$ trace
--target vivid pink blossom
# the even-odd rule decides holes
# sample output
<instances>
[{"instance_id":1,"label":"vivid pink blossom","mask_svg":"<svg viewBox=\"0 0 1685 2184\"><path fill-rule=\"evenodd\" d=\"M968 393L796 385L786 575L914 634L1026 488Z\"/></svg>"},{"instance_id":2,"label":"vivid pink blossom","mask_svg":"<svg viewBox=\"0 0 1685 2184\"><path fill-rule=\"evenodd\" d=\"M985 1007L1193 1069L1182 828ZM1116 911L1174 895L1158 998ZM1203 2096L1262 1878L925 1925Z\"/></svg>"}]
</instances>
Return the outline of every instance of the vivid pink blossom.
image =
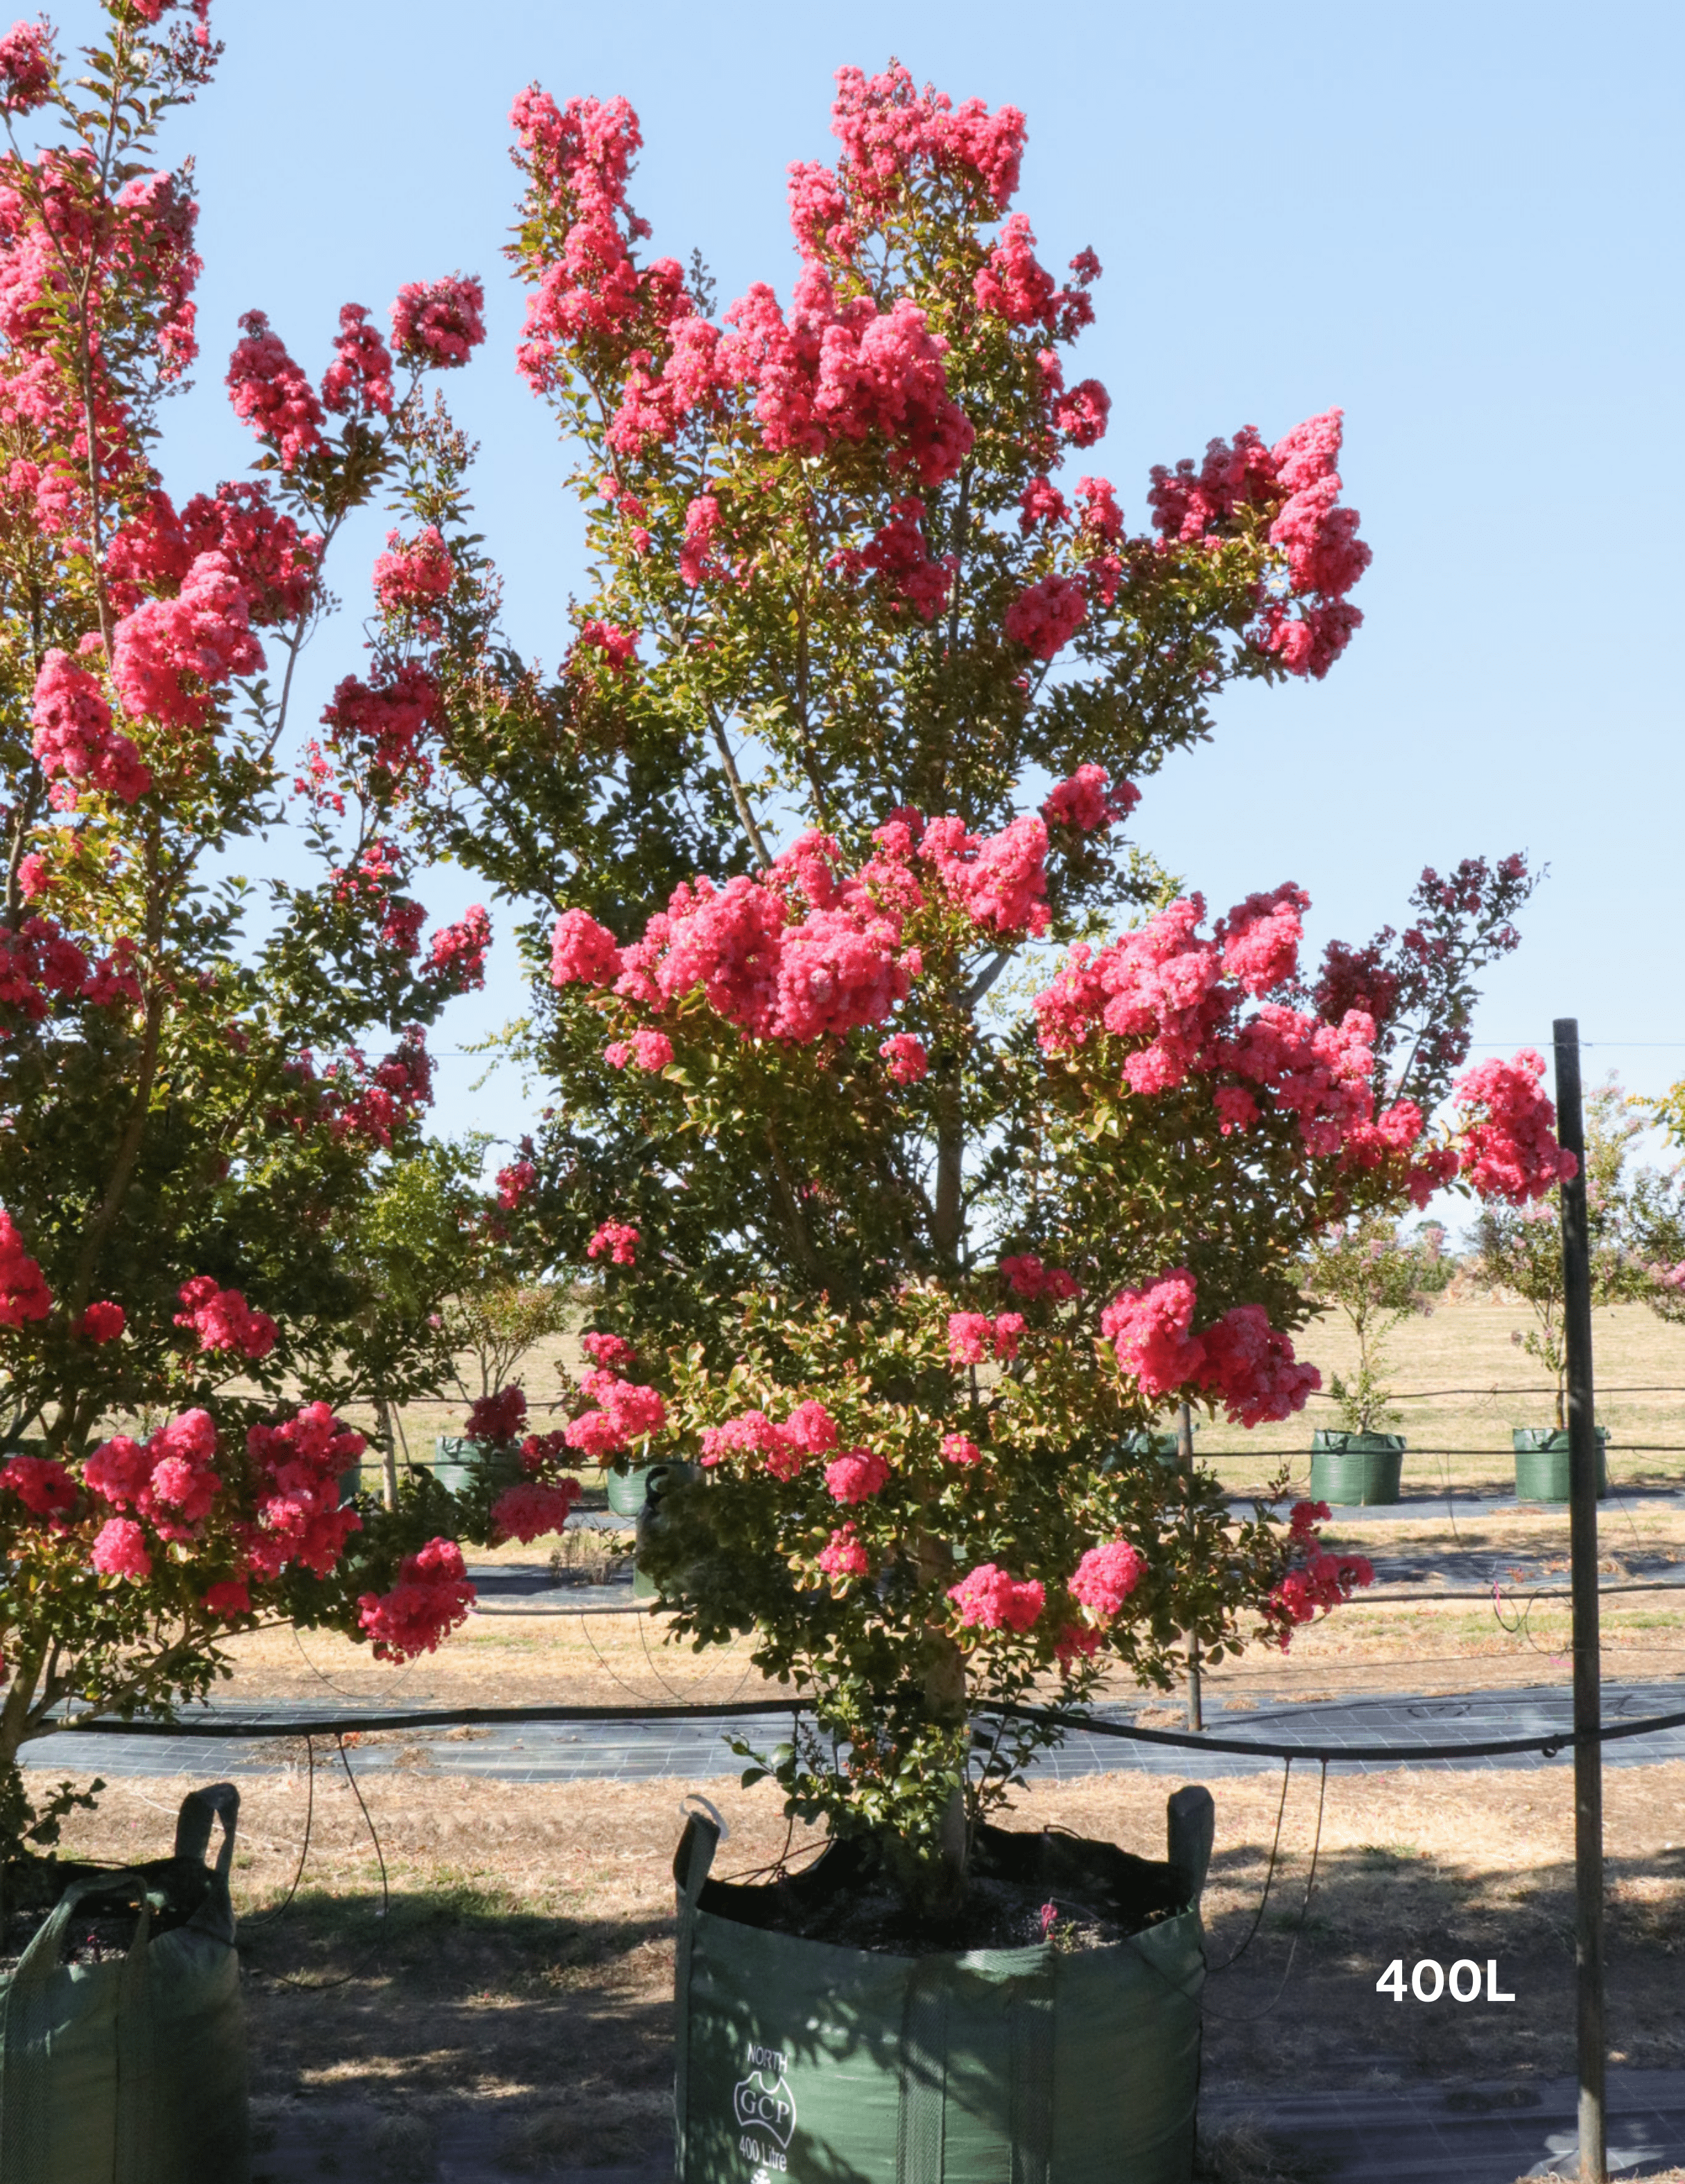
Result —
<instances>
[{"instance_id":1,"label":"vivid pink blossom","mask_svg":"<svg viewBox=\"0 0 1685 2184\"><path fill-rule=\"evenodd\" d=\"M915 165L972 179L983 191L985 216L1003 214L1017 188L1025 131L1024 115L1014 107L1002 107L991 114L981 99L968 99L957 107L928 84L921 92L905 68L894 61L884 73L868 78L856 67L839 70L831 130L844 149L839 169L853 196L873 210L890 201Z\"/></svg>"},{"instance_id":2,"label":"vivid pink blossom","mask_svg":"<svg viewBox=\"0 0 1685 2184\"><path fill-rule=\"evenodd\" d=\"M910 1084L922 1081L929 1071L928 1054L921 1040L910 1034L898 1034L882 1043L878 1051L887 1065L887 1073L897 1083Z\"/></svg>"},{"instance_id":3,"label":"vivid pink blossom","mask_svg":"<svg viewBox=\"0 0 1685 2184\"><path fill-rule=\"evenodd\" d=\"M455 580L455 564L436 526L427 525L408 541L395 529L387 533L387 550L375 560L372 574L373 588L379 608L388 615L412 616L421 637L436 639L444 629L436 608L449 593Z\"/></svg>"},{"instance_id":4,"label":"vivid pink blossom","mask_svg":"<svg viewBox=\"0 0 1685 2184\"><path fill-rule=\"evenodd\" d=\"M175 1324L191 1329L198 1335L199 1351L206 1354L226 1352L257 1362L270 1353L278 1336L276 1323L266 1312L251 1310L241 1291L219 1288L213 1277L198 1276L183 1284L178 1295L185 1309L176 1316Z\"/></svg>"},{"instance_id":5,"label":"vivid pink blossom","mask_svg":"<svg viewBox=\"0 0 1685 2184\"><path fill-rule=\"evenodd\" d=\"M818 1557L818 1568L829 1574L844 1578L864 1576L869 1574L870 1560L864 1546L859 1540L852 1524L845 1524L833 1532Z\"/></svg>"},{"instance_id":6,"label":"vivid pink blossom","mask_svg":"<svg viewBox=\"0 0 1685 2184\"><path fill-rule=\"evenodd\" d=\"M248 1575L273 1580L295 1563L324 1578L332 1572L350 1535L363 1528L357 1509L341 1503L340 1479L366 1451L365 1438L345 1425L324 1401L301 1407L292 1418L254 1426L247 1433L248 1457L257 1479L257 1521L241 1528L240 1535Z\"/></svg>"},{"instance_id":7,"label":"vivid pink blossom","mask_svg":"<svg viewBox=\"0 0 1685 2184\"><path fill-rule=\"evenodd\" d=\"M282 468L288 471L322 445L323 409L305 375L271 328L265 313L253 310L239 320L243 336L232 354L226 381L234 412L278 451Z\"/></svg>"},{"instance_id":8,"label":"vivid pink blossom","mask_svg":"<svg viewBox=\"0 0 1685 2184\"><path fill-rule=\"evenodd\" d=\"M874 572L879 596L892 615L908 609L923 621L932 621L949 599L956 563L951 554L935 560L929 554L923 526L923 505L914 499L892 503L885 521L864 549L845 550L834 557L834 564L854 574Z\"/></svg>"},{"instance_id":9,"label":"vivid pink blossom","mask_svg":"<svg viewBox=\"0 0 1685 2184\"><path fill-rule=\"evenodd\" d=\"M1089 377L1068 391L1055 396L1051 404L1053 423L1074 447L1086 448L1096 443L1105 433L1109 415L1110 397L1099 381Z\"/></svg>"},{"instance_id":10,"label":"vivid pink blossom","mask_svg":"<svg viewBox=\"0 0 1685 2184\"><path fill-rule=\"evenodd\" d=\"M982 1451L975 1440L961 1433L951 1433L944 1436L941 1445L941 1452L946 1462L957 1467L968 1468L976 1465L982 1461Z\"/></svg>"},{"instance_id":11,"label":"vivid pink blossom","mask_svg":"<svg viewBox=\"0 0 1685 2184\"><path fill-rule=\"evenodd\" d=\"M673 1061L675 1050L669 1037L660 1031L645 1028L637 1030L629 1040L612 1042L604 1051L611 1066L621 1069L631 1065L645 1072L658 1073Z\"/></svg>"},{"instance_id":12,"label":"vivid pink blossom","mask_svg":"<svg viewBox=\"0 0 1685 2184\"><path fill-rule=\"evenodd\" d=\"M520 1384L509 1384L476 1400L470 1407L466 1425L466 1438L499 1448L514 1442L521 1432L527 1413L527 1401Z\"/></svg>"},{"instance_id":13,"label":"vivid pink blossom","mask_svg":"<svg viewBox=\"0 0 1685 2184\"><path fill-rule=\"evenodd\" d=\"M83 1469L86 1488L120 1509L131 1507L166 1540L189 1540L211 1507L223 1481L213 1467L217 1455L215 1425L206 1412L194 1408L166 1423L142 1446L128 1435L115 1435L92 1451Z\"/></svg>"},{"instance_id":14,"label":"vivid pink blossom","mask_svg":"<svg viewBox=\"0 0 1685 2184\"><path fill-rule=\"evenodd\" d=\"M48 1317L53 1301L36 1260L25 1251L21 1237L9 1214L0 1210L0 1326L13 1328Z\"/></svg>"},{"instance_id":15,"label":"vivid pink blossom","mask_svg":"<svg viewBox=\"0 0 1685 2184\"><path fill-rule=\"evenodd\" d=\"M985 1563L973 1568L962 1581L948 1589L948 1597L956 1603L961 1626L993 1630L1027 1630L1038 1620L1045 1604L1045 1588L1038 1580L1017 1580L998 1565Z\"/></svg>"},{"instance_id":16,"label":"vivid pink blossom","mask_svg":"<svg viewBox=\"0 0 1685 2184\"><path fill-rule=\"evenodd\" d=\"M1119 1366L1148 1397L1158 1400L1185 1390L1198 1390L1222 1402L1231 1422L1249 1427L1287 1418L1298 1411L1321 1381L1317 1368L1297 1362L1289 1337L1270 1328L1263 1308L1252 1304L1234 1307L1199 1335L1191 1331L1197 1295L1188 1269L1179 1268L1141 1290L1124 1290L1103 1310L1101 1333L1113 1343Z\"/></svg>"},{"instance_id":17,"label":"vivid pink blossom","mask_svg":"<svg viewBox=\"0 0 1685 2184\"><path fill-rule=\"evenodd\" d=\"M43 18L32 22L19 20L0 40L0 109L10 115L24 115L42 105L50 94L55 64L51 25Z\"/></svg>"},{"instance_id":18,"label":"vivid pink blossom","mask_svg":"<svg viewBox=\"0 0 1685 2184\"><path fill-rule=\"evenodd\" d=\"M1269 893L1254 893L1227 914L1216 928L1225 974L1236 981L1248 994L1260 995L1290 981L1297 972L1299 945L1303 939L1302 914L1310 906L1308 894L1291 883Z\"/></svg>"},{"instance_id":19,"label":"vivid pink blossom","mask_svg":"<svg viewBox=\"0 0 1685 2184\"><path fill-rule=\"evenodd\" d=\"M107 1521L95 1537L90 1551L90 1563L99 1574L121 1577L140 1581L151 1576L152 1564L142 1525L131 1519L115 1517Z\"/></svg>"},{"instance_id":20,"label":"vivid pink blossom","mask_svg":"<svg viewBox=\"0 0 1685 2184\"><path fill-rule=\"evenodd\" d=\"M554 1484L524 1481L506 1490L492 1506L491 1516L494 1545L513 1540L527 1544L543 1535L563 1529L572 1507L583 1490L577 1479L566 1477Z\"/></svg>"},{"instance_id":21,"label":"vivid pink blossom","mask_svg":"<svg viewBox=\"0 0 1685 2184\"><path fill-rule=\"evenodd\" d=\"M581 1385L587 1396L597 1407L572 1420L563 1433L567 1446L599 1458L618 1454L635 1443L659 1435L667 1424L666 1404L658 1391L650 1387L624 1382L605 1368L595 1368L583 1377Z\"/></svg>"},{"instance_id":22,"label":"vivid pink blossom","mask_svg":"<svg viewBox=\"0 0 1685 2184\"><path fill-rule=\"evenodd\" d=\"M252 1612L248 1584L243 1578L218 1581L208 1588L203 1597L203 1603L209 1612L226 1621Z\"/></svg>"},{"instance_id":23,"label":"vivid pink blossom","mask_svg":"<svg viewBox=\"0 0 1685 2184\"><path fill-rule=\"evenodd\" d=\"M371 1638L377 1658L399 1663L436 1649L442 1639L466 1619L476 1599L476 1588L467 1580L460 1550L454 1541L437 1537L400 1563L396 1585L385 1595L363 1594L359 1598L359 1624Z\"/></svg>"},{"instance_id":24,"label":"vivid pink blossom","mask_svg":"<svg viewBox=\"0 0 1685 2184\"><path fill-rule=\"evenodd\" d=\"M212 689L239 674L254 674L266 664L262 647L250 632L250 601L226 554L209 551L194 558L176 598L146 600L118 624L114 640L111 676L129 712L149 716L167 726L196 728L210 715Z\"/></svg>"},{"instance_id":25,"label":"vivid pink blossom","mask_svg":"<svg viewBox=\"0 0 1685 2184\"><path fill-rule=\"evenodd\" d=\"M0 1489L10 1489L33 1514L48 1516L61 1513L73 1507L78 1496L75 1482L62 1462L52 1458L15 1456L0 1468Z\"/></svg>"},{"instance_id":26,"label":"vivid pink blossom","mask_svg":"<svg viewBox=\"0 0 1685 2184\"><path fill-rule=\"evenodd\" d=\"M337 749L360 748L391 784L412 773L424 787L432 768L421 752L422 736L437 716L440 693L433 677L417 663L402 663L391 667L373 684L349 676L341 680L321 717Z\"/></svg>"},{"instance_id":27,"label":"vivid pink blossom","mask_svg":"<svg viewBox=\"0 0 1685 2184\"><path fill-rule=\"evenodd\" d=\"M1129 1541L1116 1539L1085 1552L1070 1580L1068 1588L1074 1598L1096 1614L1110 1617L1118 1613L1147 1570L1146 1557Z\"/></svg>"},{"instance_id":28,"label":"vivid pink blossom","mask_svg":"<svg viewBox=\"0 0 1685 2184\"><path fill-rule=\"evenodd\" d=\"M891 1474L888 1462L880 1453L862 1447L848 1450L825 1466L824 1474L827 1489L834 1500L843 1504L856 1504L874 1497L889 1484Z\"/></svg>"},{"instance_id":29,"label":"vivid pink blossom","mask_svg":"<svg viewBox=\"0 0 1685 2184\"><path fill-rule=\"evenodd\" d=\"M1002 626L1006 638L1044 660L1052 660L1086 619L1086 600L1082 585L1074 579L1052 573L1022 592L1007 609Z\"/></svg>"},{"instance_id":30,"label":"vivid pink blossom","mask_svg":"<svg viewBox=\"0 0 1685 2184\"><path fill-rule=\"evenodd\" d=\"M90 973L86 958L50 918L35 915L14 930L0 928L0 1006L16 1006L33 1021L42 1021L48 1013L52 997L66 998L87 993Z\"/></svg>"},{"instance_id":31,"label":"vivid pink blossom","mask_svg":"<svg viewBox=\"0 0 1685 2184\"><path fill-rule=\"evenodd\" d=\"M432 938L427 961L428 971L455 992L460 993L480 988L484 983L485 957L493 936L488 914L483 905L472 905L460 922L440 928Z\"/></svg>"},{"instance_id":32,"label":"vivid pink blossom","mask_svg":"<svg viewBox=\"0 0 1685 2184\"><path fill-rule=\"evenodd\" d=\"M59 649L47 651L35 684L31 714L34 753L47 777L62 777L69 796L55 788L51 799L59 808L74 808L77 783L110 793L130 805L151 785L151 776L132 740L114 728L112 714L98 680Z\"/></svg>"},{"instance_id":33,"label":"vivid pink blossom","mask_svg":"<svg viewBox=\"0 0 1685 2184\"><path fill-rule=\"evenodd\" d=\"M1349 1599L1353 1590L1373 1583L1372 1564L1364 1557L1320 1552L1312 1553L1303 1565L1289 1571L1271 1594L1271 1607L1285 1627L1281 1641L1285 1649L1292 1627L1313 1620L1319 1609L1325 1613Z\"/></svg>"},{"instance_id":34,"label":"vivid pink blossom","mask_svg":"<svg viewBox=\"0 0 1685 2184\"><path fill-rule=\"evenodd\" d=\"M1068 1677L1080 1662L1093 1657L1099 1650L1104 1640L1102 1631L1094 1626L1080 1622L1063 1625L1055 1638L1055 1656L1063 1674Z\"/></svg>"},{"instance_id":35,"label":"vivid pink blossom","mask_svg":"<svg viewBox=\"0 0 1685 2184\"><path fill-rule=\"evenodd\" d=\"M1080 509L1080 522L1085 531L1108 544L1115 543L1122 535L1124 518L1115 500L1114 490L1108 479L1085 476L1079 479L1075 493Z\"/></svg>"},{"instance_id":36,"label":"vivid pink blossom","mask_svg":"<svg viewBox=\"0 0 1685 2184\"><path fill-rule=\"evenodd\" d=\"M473 348L485 340L483 287L477 278L454 275L430 282L410 282L401 287L391 309L393 348L405 360L424 368L455 368L466 365Z\"/></svg>"},{"instance_id":37,"label":"vivid pink blossom","mask_svg":"<svg viewBox=\"0 0 1685 2184\"><path fill-rule=\"evenodd\" d=\"M613 1264L629 1265L635 1263L637 1246L640 1240L640 1233L637 1228L622 1223L611 1222L602 1224L593 1234L586 1245L586 1256L592 1259L608 1253Z\"/></svg>"},{"instance_id":38,"label":"vivid pink blossom","mask_svg":"<svg viewBox=\"0 0 1685 2184\"><path fill-rule=\"evenodd\" d=\"M991 1355L1007 1362L1015 1357L1026 1324L1022 1314L1010 1312L993 1318L984 1312L958 1312L948 1316L949 1354L952 1363L980 1363Z\"/></svg>"},{"instance_id":39,"label":"vivid pink blossom","mask_svg":"<svg viewBox=\"0 0 1685 2184\"><path fill-rule=\"evenodd\" d=\"M1518 1206L1543 1198L1554 1186L1578 1172L1575 1156L1560 1146L1554 1134L1555 1109L1543 1089L1544 1062L1536 1051L1524 1049L1508 1061L1495 1060L1465 1071L1453 1087L1453 1097L1465 1112L1459 1149L1459 1169L1481 1196Z\"/></svg>"},{"instance_id":40,"label":"vivid pink blossom","mask_svg":"<svg viewBox=\"0 0 1685 2184\"><path fill-rule=\"evenodd\" d=\"M499 1206L506 1212L516 1209L537 1182L538 1172L533 1162L523 1158L498 1171L494 1179L494 1190Z\"/></svg>"},{"instance_id":41,"label":"vivid pink blossom","mask_svg":"<svg viewBox=\"0 0 1685 2184\"><path fill-rule=\"evenodd\" d=\"M81 1338L98 1345L103 1345L120 1338L125 1330L126 1320L123 1307L114 1302L103 1301L89 1303L76 1322L76 1332Z\"/></svg>"},{"instance_id":42,"label":"vivid pink blossom","mask_svg":"<svg viewBox=\"0 0 1685 2184\"><path fill-rule=\"evenodd\" d=\"M1081 1285L1067 1269L1046 1267L1036 1254L1003 1256L999 1264L1000 1275L1013 1292L1031 1301L1045 1297L1057 1302L1070 1301L1081 1294Z\"/></svg>"},{"instance_id":43,"label":"vivid pink blossom","mask_svg":"<svg viewBox=\"0 0 1685 2184\"><path fill-rule=\"evenodd\" d=\"M582 910L573 909L560 914L553 932L550 971L551 983L559 988L574 981L593 986L609 985L618 974L621 967L620 951L612 934Z\"/></svg>"},{"instance_id":44,"label":"vivid pink blossom","mask_svg":"<svg viewBox=\"0 0 1685 2184\"><path fill-rule=\"evenodd\" d=\"M639 632L611 621L594 618L582 624L577 639L568 655L568 663L589 666L592 654L613 674L623 675L636 659Z\"/></svg>"},{"instance_id":45,"label":"vivid pink blossom","mask_svg":"<svg viewBox=\"0 0 1685 2184\"><path fill-rule=\"evenodd\" d=\"M1071 777L1057 783L1040 809L1048 825L1067 825L1085 833L1103 828L1128 816L1140 800L1140 790L1127 779L1111 784L1106 770L1094 764L1083 764Z\"/></svg>"},{"instance_id":46,"label":"vivid pink blossom","mask_svg":"<svg viewBox=\"0 0 1685 2184\"><path fill-rule=\"evenodd\" d=\"M639 1353L634 1346L620 1335L610 1332L589 1331L581 1336L581 1346L594 1365L602 1368L619 1370L637 1361Z\"/></svg>"},{"instance_id":47,"label":"vivid pink blossom","mask_svg":"<svg viewBox=\"0 0 1685 2184\"><path fill-rule=\"evenodd\" d=\"M998 933L1045 932L1050 918L1046 905L1046 861L1048 843L1046 824L1038 816L1015 819L996 834L980 838L969 834L958 817L935 819L924 828L918 855L935 866L946 888L979 927Z\"/></svg>"},{"instance_id":48,"label":"vivid pink blossom","mask_svg":"<svg viewBox=\"0 0 1685 2184\"><path fill-rule=\"evenodd\" d=\"M682 580L689 588L695 588L709 576L717 572L712 559L712 549L721 518L721 502L713 494L703 494L692 499L687 505L683 540L678 560Z\"/></svg>"},{"instance_id":49,"label":"vivid pink blossom","mask_svg":"<svg viewBox=\"0 0 1685 2184\"><path fill-rule=\"evenodd\" d=\"M334 359L321 382L321 398L325 409L337 414L371 412L389 416L393 403L391 356L365 307L349 303L341 308Z\"/></svg>"}]
</instances>

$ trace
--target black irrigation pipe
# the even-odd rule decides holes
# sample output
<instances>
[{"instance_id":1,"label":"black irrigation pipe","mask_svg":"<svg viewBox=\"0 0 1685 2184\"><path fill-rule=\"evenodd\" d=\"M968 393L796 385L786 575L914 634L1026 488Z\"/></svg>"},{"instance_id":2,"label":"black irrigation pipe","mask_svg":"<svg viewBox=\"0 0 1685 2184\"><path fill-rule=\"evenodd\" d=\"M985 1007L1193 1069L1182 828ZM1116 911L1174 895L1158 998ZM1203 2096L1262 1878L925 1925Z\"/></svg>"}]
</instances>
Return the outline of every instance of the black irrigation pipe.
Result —
<instances>
[{"instance_id":1,"label":"black irrigation pipe","mask_svg":"<svg viewBox=\"0 0 1685 2184\"><path fill-rule=\"evenodd\" d=\"M368 1715L248 1722L125 1723L120 1720L64 1721L55 1726L75 1733L196 1738L235 1741L505 1723L591 1724L649 1720L744 1719L812 1710L806 1701L795 1700L644 1707L536 1707L450 1708L381 1716ZM1331 1763L1406 1763L1517 1755L1534 1751L1554 1758L1577 1742L1572 1728L1547 1736L1434 1745L1332 1747L1272 1743L1150 1729L1002 1702L985 1702L978 1711L1072 1731L1191 1750ZM1685 1726L1685 1711L1604 1727L1586 1741L1607 1742Z\"/></svg>"}]
</instances>

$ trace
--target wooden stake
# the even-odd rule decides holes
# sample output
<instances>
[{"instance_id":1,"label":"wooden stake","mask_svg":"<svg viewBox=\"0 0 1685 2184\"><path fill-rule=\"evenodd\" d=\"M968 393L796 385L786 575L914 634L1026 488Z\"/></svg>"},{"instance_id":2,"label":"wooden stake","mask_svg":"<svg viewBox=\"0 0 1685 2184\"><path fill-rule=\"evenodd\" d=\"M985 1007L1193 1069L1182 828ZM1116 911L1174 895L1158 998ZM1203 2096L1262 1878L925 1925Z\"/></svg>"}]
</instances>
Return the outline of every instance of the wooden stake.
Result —
<instances>
[{"instance_id":1,"label":"wooden stake","mask_svg":"<svg viewBox=\"0 0 1685 2184\"><path fill-rule=\"evenodd\" d=\"M1202 1704L1199 1643L1197 1633L1191 1629L1186 1634L1187 1691L1187 1728L1192 1731L1202 1731ZM1191 1499L1193 1466L1193 1434L1191 1406L1186 1401L1180 1406L1178 1422L1178 1463L1186 1478L1188 1496Z\"/></svg>"}]
</instances>

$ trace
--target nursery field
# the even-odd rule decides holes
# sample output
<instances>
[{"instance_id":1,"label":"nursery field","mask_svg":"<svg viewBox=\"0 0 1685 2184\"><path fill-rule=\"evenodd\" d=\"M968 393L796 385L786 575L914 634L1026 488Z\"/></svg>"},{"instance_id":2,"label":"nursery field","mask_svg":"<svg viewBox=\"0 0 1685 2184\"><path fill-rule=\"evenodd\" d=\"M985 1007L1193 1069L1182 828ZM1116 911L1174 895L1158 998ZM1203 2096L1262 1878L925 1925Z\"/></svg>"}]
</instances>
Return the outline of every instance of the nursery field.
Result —
<instances>
[{"instance_id":1,"label":"nursery field","mask_svg":"<svg viewBox=\"0 0 1685 2184\"><path fill-rule=\"evenodd\" d=\"M511 2171L634 2164L660 2155L667 2130L673 1908L670 1864L683 1792L701 1786L731 1824L722 1871L757 1869L779 1855L786 1830L767 1786L667 1781L520 1789L458 1780L364 1780L392 1890L386 1919L369 1834L343 1785L319 1778L310 1864L293 1903L265 1923L293 1877L303 1830L305 1785L298 1772L247 1782L237 1871L259 2119L332 2117L347 2174L357 2174L354 2137L388 2157L366 2174L427 2176L432 2139L467 2109L487 2118ZM1212 2094L1266 2097L1273 2086L1393 2089L1544 2080L1573 2070L1571 1774L1565 1769L1330 1778L1314 1898L1300 1929L1317 1801L1314 1777L1295 1780L1282 1830L1282 1856L1262 1929L1238 1964L1208 1983L1204 2084ZM1615 1771L1608 1777L1610 2062L1618 2068L1677 2064L1679 1985L1685 1964L1685 1763ZM1279 1795L1279 1777L1219 1783L1216 1851L1204 1904L1214 1965L1238 1949L1259 1905ZM1066 1827L1162 1856L1166 1781L1112 1775L1022 1794L1010 1825ZM109 1858L132 1856L167 1835L180 1784L128 1779L70 1830L75 1848ZM1375 1988L1390 1958L1496 1959L1507 2004L1399 2004Z\"/></svg>"}]
</instances>

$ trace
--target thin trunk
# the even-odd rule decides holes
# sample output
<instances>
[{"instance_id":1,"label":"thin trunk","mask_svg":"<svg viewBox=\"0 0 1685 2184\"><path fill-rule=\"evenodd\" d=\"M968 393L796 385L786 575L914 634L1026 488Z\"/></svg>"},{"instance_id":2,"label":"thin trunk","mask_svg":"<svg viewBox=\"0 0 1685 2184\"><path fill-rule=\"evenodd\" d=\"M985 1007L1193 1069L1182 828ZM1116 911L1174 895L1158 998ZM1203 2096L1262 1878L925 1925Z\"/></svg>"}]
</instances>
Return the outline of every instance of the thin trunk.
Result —
<instances>
[{"instance_id":1,"label":"thin trunk","mask_svg":"<svg viewBox=\"0 0 1685 2184\"><path fill-rule=\"evenodd\" d=\"M384 1395L377 1396L375 1405L378 1435L382 1457L382 1497L385 1507L389 1511L395 1508L398 1496L398 1468L394 1432L391 1411Z\"/></svg>"},{"instance_id":2,"label":"thin trunk","mask_svg":"<svg viewBox=\"0 0 1685 2184\"><path fill-rule=\"evenodd\" d=\"M711 728L738 816L757 859L764 868L770 868L773 861L749 803L723 727L718 722L711 720Z\"/></svg>"}]
</instances>

